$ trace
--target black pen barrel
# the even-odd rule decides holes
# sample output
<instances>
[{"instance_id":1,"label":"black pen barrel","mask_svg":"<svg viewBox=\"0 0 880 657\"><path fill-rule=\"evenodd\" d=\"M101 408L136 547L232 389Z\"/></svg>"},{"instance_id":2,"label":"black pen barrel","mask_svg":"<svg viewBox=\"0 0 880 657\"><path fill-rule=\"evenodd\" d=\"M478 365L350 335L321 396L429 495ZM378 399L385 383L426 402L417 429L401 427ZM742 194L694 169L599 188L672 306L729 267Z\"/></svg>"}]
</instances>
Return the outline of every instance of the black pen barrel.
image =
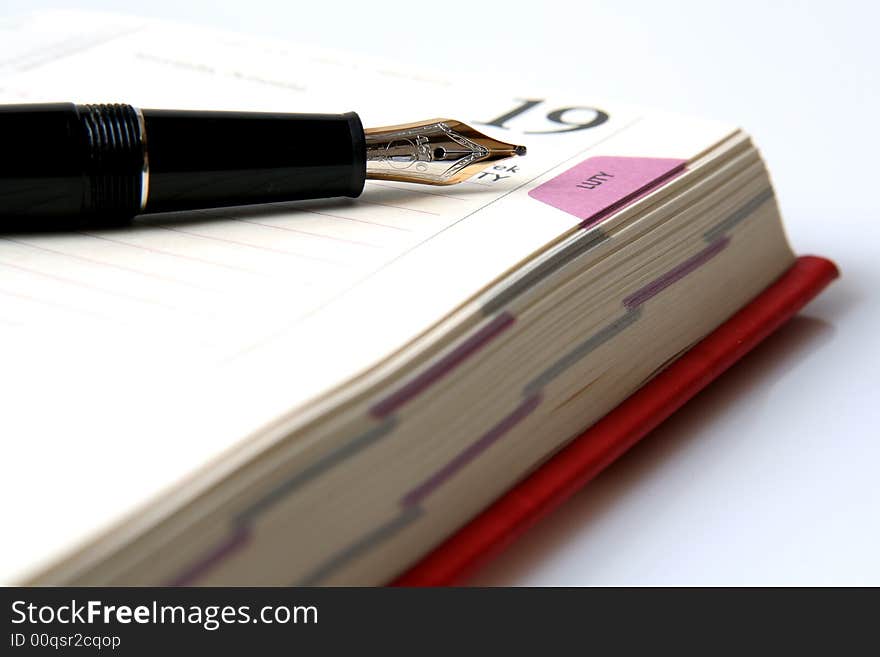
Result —
<instances>
[{"instance_id":1,"label":"black pen barrel","mask_svg":"<svg viewBox=\"0 0 880 657\"><path fill-rule=\"evenodd\" d=\"M5 220L50 219L79 223L121 224L137 214L341 196L357 197L363 189L366 173L364 130L357 115L141 110L125 105L78 105L68 104L0 105L0 230Z\"/></svg>"},{"instance_id":2,"label":"black pen barrel","mask_svg":"<svg viewBox=\"0 0 880 657\"><path fill-rule=\"evenodd\" d=\"M146 212L154 212L342 196L357 197L363 189L366 173L366 157L364 131L357 114L299 114L152 110L144 109L143 113L149 174Z\"/></svg>"}]
</instances>

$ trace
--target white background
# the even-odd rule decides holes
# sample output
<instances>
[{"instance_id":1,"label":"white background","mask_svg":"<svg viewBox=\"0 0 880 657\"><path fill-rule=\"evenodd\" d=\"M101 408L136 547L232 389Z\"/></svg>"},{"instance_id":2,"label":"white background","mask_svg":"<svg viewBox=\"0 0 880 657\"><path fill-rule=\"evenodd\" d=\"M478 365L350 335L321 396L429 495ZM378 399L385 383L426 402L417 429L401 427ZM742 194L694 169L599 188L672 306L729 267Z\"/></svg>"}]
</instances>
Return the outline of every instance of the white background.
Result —
<instances>
[{"instance_id":1,"label":"white background","mask_svg":"<svg viewBox=\"0 0 880 657\"><path fill-rule=\"evenodd\" d=\"M880 203L877 199L880 170L880 48L876 31L880 10L874 2L664 2L508 1L501 0L380 2L216 0L81 1L4 0L0 14L43 8L105 9L211 25L388 57L439 70L517 79L517 84L585 89L591 97L609 97L736 122L751 132L767 159L795 251L830 256L844 275L807 310L478 575L474 583L486 585L697 584L880 584L880 296Z\"/></svg>"}]
</instances>

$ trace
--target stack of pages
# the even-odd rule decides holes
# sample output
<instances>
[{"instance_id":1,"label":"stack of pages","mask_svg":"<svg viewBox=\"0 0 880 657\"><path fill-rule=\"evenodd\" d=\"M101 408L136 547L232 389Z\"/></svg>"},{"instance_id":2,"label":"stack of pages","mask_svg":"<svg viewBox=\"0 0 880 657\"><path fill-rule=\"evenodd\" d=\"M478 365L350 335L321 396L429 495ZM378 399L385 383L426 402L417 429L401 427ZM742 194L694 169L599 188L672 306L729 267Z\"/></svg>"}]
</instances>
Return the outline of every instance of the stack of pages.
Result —
<instances>
[{"instance_id":1,"label":"stack of pages","mask_svg":"<svg viewBox=\"0 0 880 657\"><path fill-rule=\"evenodd\" d=\"M468 122L487 135L528 146L528 157L506 161L455 187L431 187L370 180L360 198L141 217L127 228L69 233L0 233L0 359L3 522L12 531L0 549L0 567L6 582L42 584L381 584L402 572L762 291L793 263L764 163L747 135L733 126L593 99L586 88L547 94L519 88L479 89L400 70L394 65L276 42L134 19L48 12L0 25L0 102L126 102L139 107L340 112L356 109L366 126L390 125L442 115Z\"/></svg>"}]
</instances>

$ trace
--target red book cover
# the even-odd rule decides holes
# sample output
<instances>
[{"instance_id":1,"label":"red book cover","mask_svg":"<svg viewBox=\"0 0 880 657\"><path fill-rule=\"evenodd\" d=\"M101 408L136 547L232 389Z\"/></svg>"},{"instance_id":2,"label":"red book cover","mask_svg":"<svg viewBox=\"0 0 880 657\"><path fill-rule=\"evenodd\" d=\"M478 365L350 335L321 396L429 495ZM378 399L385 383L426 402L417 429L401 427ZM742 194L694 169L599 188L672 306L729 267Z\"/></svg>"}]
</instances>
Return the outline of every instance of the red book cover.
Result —
<instances>
[{"instance_id":1,"label":"red book cover","mask_svg":"<svg viewBox=\"0 0 880 657\"><path fill-rule=\"evenodd\" d=\"M762 293L602 419L576 438L552 458L515 486L393 582L394 586L441 586L462 583L468 575L501 551L531 526L558 506L793 316L839 275L832 261L814 256L803 256L785 273Z\"/></svg>"}]
</instances>

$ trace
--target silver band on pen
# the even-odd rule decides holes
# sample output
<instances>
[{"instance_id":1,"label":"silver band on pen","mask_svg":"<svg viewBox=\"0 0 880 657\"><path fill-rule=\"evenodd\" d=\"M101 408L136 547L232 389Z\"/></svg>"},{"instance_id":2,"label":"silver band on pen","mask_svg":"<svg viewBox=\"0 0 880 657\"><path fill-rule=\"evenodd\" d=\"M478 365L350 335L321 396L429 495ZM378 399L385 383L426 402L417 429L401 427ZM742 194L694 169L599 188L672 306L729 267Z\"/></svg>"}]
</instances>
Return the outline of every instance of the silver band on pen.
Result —
<instances>
[{"instance_id":1,"label":"silver band on pen","mask_svg":"<svg viewBox=\"0 0 880 657\"><path fill-rule=\"evenodd\" d=\"M149 163L148 144L143 111L139 108L133 108L137 116L140 138L143 150L143 164L141 174L141 187L140 210L142 213L146 208L149 196L149 184L150 178Z\"/></svg>"}]
</instances>

